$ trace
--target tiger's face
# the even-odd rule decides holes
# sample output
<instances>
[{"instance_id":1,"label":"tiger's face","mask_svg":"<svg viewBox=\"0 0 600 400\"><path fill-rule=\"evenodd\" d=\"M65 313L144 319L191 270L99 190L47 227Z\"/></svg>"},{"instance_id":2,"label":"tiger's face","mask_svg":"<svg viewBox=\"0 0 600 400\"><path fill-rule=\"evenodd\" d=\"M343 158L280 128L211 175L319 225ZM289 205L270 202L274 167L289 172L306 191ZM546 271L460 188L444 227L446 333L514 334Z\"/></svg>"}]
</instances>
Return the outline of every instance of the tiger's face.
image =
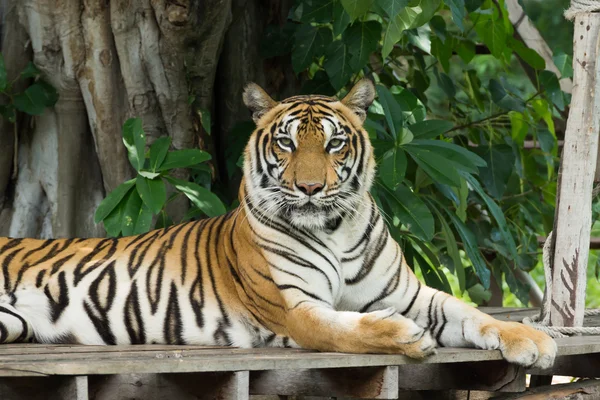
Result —
<instances>
[{"instance_id":1,"label":"tiger's face","mask_svg":"<svg viewBox=\"0 0 600 400\"><path fill-rule=\"evenodd\" d=\"M261 88L254 84L248 85L244 93L244 102L251 110L257 127L250 139L245 152L244 175L246 193L252 206L266 218L277 216L298 227L312 229L334 228L347 216L353 213L371 186L375 165L367 132L362 127L367 109L374 99L375 91L372 82L364 78L341 101L334 98L322 96L295 96L279 102L272 100Z\"/></svg>"}]
</instances>

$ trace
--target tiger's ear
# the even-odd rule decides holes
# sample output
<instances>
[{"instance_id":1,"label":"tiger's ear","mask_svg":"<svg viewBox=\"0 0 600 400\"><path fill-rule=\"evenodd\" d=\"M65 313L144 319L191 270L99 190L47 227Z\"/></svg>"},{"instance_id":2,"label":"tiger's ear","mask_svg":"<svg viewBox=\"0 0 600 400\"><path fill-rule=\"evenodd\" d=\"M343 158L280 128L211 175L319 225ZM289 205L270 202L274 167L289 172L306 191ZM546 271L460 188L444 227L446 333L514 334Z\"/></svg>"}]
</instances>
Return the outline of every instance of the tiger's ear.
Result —
<instances>
[{"instance_id":1,"label":"tiger's ear","mask_svg":"<svg viewBox=\"0 0 600 400\"><path fill-rule=\"evenodd\" d=\"M341 101L346 106L352 110L363 122L366 118L367 110L374 100L376 93L373 82L369 78L364 78L359 81Z\"/></svg>"},{"instance_id":2,"label":"tiger's ear","mask_svg":"<svg viewBox=\"0 0 600 400\"><path fill-rule=\"evenodd\" d=\"M258 85L254 83L250 83L246 85L243 94L243 99L244 103L252 113L252 117L255 123L266 113L278 104Z\"/></svg>"}]
</instances>

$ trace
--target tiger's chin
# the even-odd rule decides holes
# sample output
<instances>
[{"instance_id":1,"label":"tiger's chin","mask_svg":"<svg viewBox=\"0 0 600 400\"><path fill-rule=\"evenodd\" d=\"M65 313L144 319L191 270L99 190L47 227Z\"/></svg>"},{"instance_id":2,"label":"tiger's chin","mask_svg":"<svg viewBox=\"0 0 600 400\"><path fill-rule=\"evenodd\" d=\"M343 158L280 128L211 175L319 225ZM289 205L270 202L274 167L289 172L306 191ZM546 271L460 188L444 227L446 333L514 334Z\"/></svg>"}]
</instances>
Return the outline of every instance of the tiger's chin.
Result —
<instances>
[{"instance_id":1,"label":"tiger's chin","mask_svg":"<svg viewBox=\"0 0 600 400\"><path fill-rule=\"evenodd\" d=\"M322 230L326 228L331 217L331 213L328 213L325 209L309 203L301 207L288 208L285 217L291 225L301 229L316 230Z\"/></svg>"}]
</instances>

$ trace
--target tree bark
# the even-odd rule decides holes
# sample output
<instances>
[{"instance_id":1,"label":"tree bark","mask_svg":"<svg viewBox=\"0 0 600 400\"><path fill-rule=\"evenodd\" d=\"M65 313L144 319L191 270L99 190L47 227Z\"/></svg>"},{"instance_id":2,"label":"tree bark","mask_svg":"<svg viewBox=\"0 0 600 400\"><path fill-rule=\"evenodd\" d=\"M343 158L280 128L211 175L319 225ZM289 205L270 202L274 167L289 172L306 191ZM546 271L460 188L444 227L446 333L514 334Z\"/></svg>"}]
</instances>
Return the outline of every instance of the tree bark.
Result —
<instances>
[{"instance_id":1,"label":"tree bark","mask_svg":"<svg viewBox=\"0 0 600 400\"><path fill-rule=\"evenodd\" d=\"M60 0L0 0L0 12L3 22L1 48L11 80L32 60L59 93L59 102L40 117L19 116L16 129L9 121L0 120L0 236L43 237L104 236L103 228L93 223L94 212L105 195L136 173L128 162L120 128L128 117L142 118L149 145L159 137L169 135L173 149L200 147L213 153L216 171L222 168L228 133L237 122L249 118L241 101L242 87L253 79L283 92L297 83L288 62L264 63L257 51L266 23L284 23L291 2L251 0ZM170 216L177 222L187 210L187 201L182 197L169 205ZM200 110L209 110L213 116L213 136L201 129ZM16 171L13 161L14 138L18 138L18 160ZM187 171L176 171L178 177L187 178ZM21 82L18 91L26 88L26 82Z\"/></svg>"}]
</instances>

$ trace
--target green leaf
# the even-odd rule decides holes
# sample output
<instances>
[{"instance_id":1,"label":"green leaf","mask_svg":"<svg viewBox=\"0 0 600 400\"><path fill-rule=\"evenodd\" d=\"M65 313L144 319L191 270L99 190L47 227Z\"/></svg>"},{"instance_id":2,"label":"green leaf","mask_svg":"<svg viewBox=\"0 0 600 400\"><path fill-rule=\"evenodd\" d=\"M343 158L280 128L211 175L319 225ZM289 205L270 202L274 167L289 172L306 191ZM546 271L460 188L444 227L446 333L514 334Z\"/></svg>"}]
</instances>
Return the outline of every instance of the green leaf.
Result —
<instances>
[{"instance_id":1,"label":"green leaf","mask_svg":"<svg viewBox=\"0 0 600 400\"><path fill-rule=\"evenodd\" d=\"M443 209L450 218L458 233L463 243L465 251L470 259L477 275L485 288L490 288L490 279L491 275L490 271L487 267L477 245L477 238L457 216L447 209Z\"/></svg>"},{"instance_id":2,"label":"green leaf","mask_svg":"<svg viewBox=\"0 0 600 400\"><path fill-rule=\"evenodd\" d=\"M213 193L203 187L191 182L186 181L174 178L170 176L165 176L165 179L170 183L178 190L188 197L190 201L209 217L213 217L221 215L226 212L226 208L218 197Z\"/></svg>"},{"instance_id":3,"label":"green leaf","mask_svg":"<svg viewBox=\"0 0 600 400\"><path fill-rule=\"evenodd\" d=\"M139 170L141 171L138 171L138 175L142 176L142 177L150 179L154 179L160 176L162 174L158 172L152 172L143 170Z\"/></svg>"},{"instance_id":4,"label":"green leaf","mask_svg":"<svg viewBox=\"0 0 600 400\"><path fill-rule=\"evenodd\" d=\"M551 101L554 104L561 110L564 110L565 106L565 102L563 94L557 76L553 72L544 70L539 73L539 81L541 86L544 90L547 96Z\"/></svg>"},{"instance_id":5,"label":"green leaf","mask_svg":"<svg viewBox=\"0 0 600 400\"><path fill-rule=\"evenodd\" d=\"M394 96L403 114L404 120L410 123L416 123L424 120L426 115L427 110L421 101L409 90L399 86L394 86L391 88Z\"/></svg>"},{"instance_id":6,"label":"green leaf","mask_svg":"<svg viewBox=\"0 0 600 400\"><path fill-rule=\"evenodd\" d=\"M495 18L494 16L482 14L475 26L476 31L485 44L489 49L493 56L499 59L503 59L503 53L506 46L507 37L507 33L501 19Z\"/></svg>"},{"instance_id":7,"label":"green leaf","mask_svg":"<svg viewBox=\"0 0 600 400\"><path fill-rule=\"evenodd\" d=\"M492 296L492 292L490 290L486 290L481 284L478 283L468 289L469 296L472 301L477 304L480 305L490 300Z\"/></svg>"},{"instance_id":8,"label":"green leaf","mask_svg":"<svg viewBox=\"0 0 600 400\"><path fill-rule=\"evenodd\" d=\"M525 117L525 114L512 111L509 112L509 116L511 124L511 136L513 140L517 145L522 146L527 135L529 131L529 124Z\"/></svg>"},{"instance_id":9,"label":"green leaf","mask_svg":"<svg viewBox=\"0 0 600 400\"><path fill-rule=\"evenodd\" d=\"M52 92L47 89L49 85L38 82L25 89L27 90L14 96L13 103L15 108L30 115L40 115L44 113L45 108L54 104L54 100L55 98Z\"/></svg>"},{"instance_id":10,"label":"green leaf","mask_svg":"<svg viewBox=\"0 0 600 400\"><path fill-rule=\"evenodd\" d=\"M145 133L142 126L142 122L140 118L130 118L124 124L122 133L125 146L127 148L129 161L136 170L140 170L144 167L145 159Z\"/></svg>"},{"instance_id":11,"label":"green leaf","mask_svg":"<svg viewBox=\"0 0 600 400\"><path fill-rule=\"evenodd\" d=\"M353 21L362 16L368 11L372 4L374 0L341 0L342 5Z\"/></svg>"},{"instance_id":12,"label":"green leaf","mask_svg":"<svg viewBox=\"0 0 600 400\"><path fill-rule=\"evenodd\" d=\"M479 174L481 180L488 191L494 198L499 199L502 197L506 189L508 181L513 171L515 163L515 158L511 147L504 145L494 145L492 146L482 146L474 150L487 162L487 167L480 167Z\"/></svg>"},{"instance_id":13,"label":"green leaf","mask_svg":"<svg viewBox=\"0 0 600 400\"><path fill-rule=\"evenodd\" d=\"M350 79L352 77L353 71L350 61L351 57L348 48L343 41L335 41L327 48L324 66L325 70L330 79L331 86L338 92Z\"/></svg>"},{"instance_id":14,"label":"green leaf","mask_svg":"<svg viewBox=\"0 0 600 400\"><path fill-rule=\"evenodd\" d=\"M489 88L491 95L492 101L497 105L502 108L514 111L523 112L525 109L525 105L524 101L508 94L504 88L501 83L494 79L491 79L489 83Z\"/></svg>"},{"instance_id":15,"label":"green leaf","mask_svg":"<svg viewBox=\"0 0 600 400\"><path fill-rule=\"evenodd\" d=\"M406 155L402 149L394 148L385 153L382 159L378 172L381 179L386 186L393 190L400 184L406 171L407 163Z\"/></svg>"},{"instance_id":16,"label":"green leaf","mask_svg":"<svg viewBox=\"0 0 600 400\"><path fill-rule=\"evenodd\" d=\"M376 21L368 21L366 22L356 22L343 32L342 39L348 48L348 49L351 56L350 63L353 72L357 72L368 63L370 55L378 48L378 44L381 37L381 24Z\"/></svg>"},{"instance_id":17,"label":"green leaf","mask_svg":"<svg viewBox=\"0 0 600 400\"><path fill-rule=\"evenodd\" d=\"M427 261L420 253L415 251L413 254L414 259L420 268L424 279L427 286L443 291L449 294L452 294L452 290L447 278L441 269L441 266L439 260L423 241L417 239L411 236L410 241L420 248L422 252L426 255L430 262Z\"/></svg>"},{"instance_id":18,"label":"green leaf","mask_svg":"<svg viewBox=\"0 0 600 400\"><path fill-rule=\"evenodd\" d=\"M133 189L129 194L125 202L125 208L124 206L121 222L121 230L124 236L129 236L133 235L137 221L141 211L142 207L142 201L137 191Z\"/></svg>"},{"instance_id":19,"label":"green leaf","mask_svg":"<svg viewBox=\"0 0 600 400\"><path fill-rule=\"evenodd\" d=\"M393 192L385 187L385 199L401 222L415 235L425 241L429 241L433 238L435 226L433 217L429 209L422 200L413 193L410 189L403 185L401 185Z\"/></svg>"},{"instance_id":20,"label":"green leaf","mask_svg":"<svg viewBox=\"0 0 600 400\"><path fill-rule=\"evenodd\" d=\"M350 24L351 20L350 16L348 15L340 1L335 1L333 8L333 20L332 24L333 32L333 36L336 37L344 32L348 25Z\"/></svg>"},{"instance_id":21,"label":"green leaf","mask_svg":"<svg viewBox=\"0 0 600 400\"><path fill-rule=\"evenodd\" d=\"M173 151L168 152L161 166L156 171L166 171L177 168L187 168L207 161L211 159L210 153L197 149L185 149L181 150Z\"/></svg>"},{"instance_id":22,"label":"green leaf","mask_svg":"<svg viewBox=\"0 0 600 400\"><path fill-rule=\"evenodd\" d=\"M155 142L151 145L150 150L149 156L150 160L150 171L156 172L162 164L166 157L171 143L171 139L167 136L163 136L155 140Z\"/></svg>"},{"instance_id":23,"label":"green leaf","mask_svg":"<svg viewBox=\"0 0 600 400\"><path fill-rule=\"evenodd\" d=\"M136 185L137 191L142 200L154 214L158 214L162 209L166 201L166 188L162 178L149 179L139 175L136 180Z\"/></svg>"},{"instance_id":24,"label":"green leaf","mask_svg":"<svg viewBox=\"0 0 600 400\"><path fill-rule=\"evenodd\" d=\"M440 140L430 140L418 139L413 141L407 146L416 146L420 149L430 150L432 152L437 153L445 159L454 163L454 166L468 172L477 173L477 167L485 167L487 164L483 159L473 152L463 147Z\"/></svg>"},{"instance_id":25,"label":"green leaf","mask_svg":"<svg viewBox=\"0 0 600 400\"><path fill-rule=\"evenodd\" d=\"M202 127L210 137L211 133L211 116L209 111L204 109L200 109L199 111L201 122Z\"/></svg>"},{"instance_id":26,"label":"green leaf","mask_svg":"<svg viewBox=\"0 0 600 400\"><path fill-rule=\"evenodd\" d=\"M394 19L409 3L410 0L375 0L375 2L380 8L384 10L384 11L390 19Z\"/></svg>"},{"instance_id":27,"label":"green leaf","mask_svg":"<svg viewBox=\"0 0 600 400\"><path fill-rule=\"evenodd\" d=\"M384 33L384 38L382 50L382 57L386 59L391 52L395 44L401 40L403 32L407 29L410 29L417 19L419 15L420 9L416 9L411 7L406 7L394 18L389 21Z\"/></svg>"},{"instance_id":28,"label":"green leaf","mask_svg":"<svg viewBox=\"0 0 600 400\"><path fill-rule=\"evenodd\" d=\"M53 107L59 99L59 95L56 89L51 85L47 82L43 80L38 80L35 84L40 86L44 92L44 105L47 107Z\"/></svg>"},{"instance_id":29,"label":"green leaf","mask_svg":"<svg viewBox=\"0 0 600 400\"><path fill-rule=\"evenodd\" d=\"M438 83L446 95L447 95L449 99L453 99L455 97L456 93L456 89L452 80L446 73L442 72L437 72L436 70L436 75L438 82Z\"/></svg>"},{"instance_id":30,"label":"green leaf","mask_svg":"<svg viewBox=\"0 0 600 400\"><path fill-rule=\"evenodd\" d=\"M464 22L467 15L465 7L464 0L444 0L445 4L450 8L453 20L460 30L463 32L465 31Z\"/></svg>"},{"instance_id":31,"label":"green leaf","mask_svg":"<svg viewBox=\"0 0 600 400\"><path fill-rule=\"evenodd\" d=\"M470 13L478 9L484 2L484 0L465 0L465 6L468 12L469 13Z\"/></svg>"},{"instance_id":32,"label":"green leaf","mask_svg":"<svg viewBox=\"0 0 600 400\"><path fill-rule=\"evenodd\" d=\"M151 210L144 204L140 209L135 226L133 232L134 235L145 233L150 231L153 215Z\"/></svg>"},{"instance_id":33,"label":"green leaf","mask_svg":"<svg viewBox=\"0 0 600 400\"><path fill-rule=\"evenodd\" d=\"M428 149L421 148L418 146L408 145L403 147L411 156L415 161L434 181L456 187L460 187L461 179L455 167L456 164L440 156L439 152L434 152Z\"/></svg>"},{"instance_id":34,"label":"green leaf","mask_svg":"<svg viewBox=\"0 0 600 400\"><path fill-rule=\"evenodd\" d=\"M126 205L126 201L122 201L102 220L103 224L108 236L112 237L116 237L120 235L122 226L123 214Z\"/></svg>"},{"instance_id":35,"label":"green leaf","mask_svg":"<svg viewBox=\"0 0 600 400\"><path fill-rule=\"evenodd\" d=\"M300 91L300 94L314 94L330 96L334 96L337 92L332 86L329 78L326 72L322 70L318 70L315 74L312 79L306 81L303 85Z\"/></svg>"},{"instance_id":36,"label":"green leaf","mask_svg":"<svg viewBox=\"0 0 600 400\"><path fill-rule=\"evenodd\" d=\"M34 63L30 61L20 75L22 79L36 78L41 75L41 71L36 67Z\"/></svg>"},{"instance_id":37,"label":"green leaf","mask_svg":"<svg viewBox=\"0 0 600 400\"><path fill-rule=\"evenodd\" d=\"M534 116L540 118L544 120L550 132L555 136L555 128L554 121L552 115L552 108L550 104L546 100L542 99L536 99L531 102L532 106L533 106Z\"/></svg>"},{"instance_id":38,"label":"green leaf","mask_svg":"<svg viewBox=\"0 0 600 400\"><path fill-rule=\"evenodd\" d=\"M533 68L537 70L542 70L546 67L545 60L534 50L527 47L523 42L512 37L508 37L508 42L510 46L517 54L517 55Z\"/></svg>"},{"instance_id":39,"label":"green leaf","mask_svg":"<svg viewBox=\"0 0 600 400\"><path fill-rule=\"evenodd\" d=\"M483 112L485 109L481 92L480 91L480 81L475 70L469 70L464 72L465 79L467 86L467 93L469 97L475 104L479 110L479 111Z\"/></svg>"},{"instance_id":40,"label":"green leaf","mask_svg":"<svg viewBox=\"0 0 600 400\"><path fill-rule=\"evenodd\" d=\"M6 90L8 84L7 75L4 59L2 53L0 53L0 92L2 92Z\"/></svg>"},{"instance_id":41,"label":"green leaf","mask_svg":"<svg viewBox=\"0 0 600 400\"><path fill-rule=\"evenodd\" d=\"M486 204L490 212L496 221L503 240L510 253L513 261L517 261L517 248L513 237L508 227L506 219L502 210L495 201L490 198L485 192L477 180L472 176L468 174L463 174L463 175L470 185L478 194Z\"/></svg>"},{"instance_id":42,"label":"green leaf","mask_svg":"<svg viewBox=\"0 0 600 400\"><path fill-rule=\"evenodd\" d=\"M292 65L295 73L298 74L310 66L316 56L320 56L324 54L327 48L331 43L333 39L331 30L325 27L317 28L307 24L302 26L296 31L294 47L292 53Z\"/></svg>"},{"instance_id":43,"label":"green leaf","mask_svg":"<svg viewBox=\"0 0 600 400\"><path fill-rule=\"evenodd\" d=\"M431 53L438 61L444 70L444 71L449 72L450 59L452 55L452 46L445 43L438 37L434 37L431 41Z\"/></svg>"},{"instance_id":44,"label":"green leaf","mask_svg":"<svg viewBox=\"0 0 600 400\"><path fill-rule=\"evenodd\" d=\"M413 134L415 139L432 139L441 135L453 128L453 123L449 121L443 120L426 120L409 125L408 128Z\"/></svg>"},{"instance_id":45,"label":"green leaf","mask_svg":"<svg viewBox=\"0 0 600 400\"><path fill-rule=\"evenodd\" d=\"M7 120L12 123L16 122L16 118L15 107L11 104L10 103L5 105L0 105L0 115Z\"/></svg>"},{"instance_id":46,"label":"green leaf","mask_svg":"<svg viewBox=\"0 0 600 400\"><path fill-rule=\"evenodd\" d=\"M553 56L553 60L561 75L561 78L572 78L573 74L573 62L572 57L564 53L560 53Z\"/></svg>"},{"instance_id":47,"label":"green leaf","mask_svg":"<svg viewBox=\"0 0 600 400\"><path fill-rule=\"evenodd\" d=\"M378 100L384 110L384 114L388 127L392 134L393 138L397 138L397 131L401 128L403 120L403 115L402 110L396 99L389 89L382 85L377 85L376 89L378 96Z\"/></svg>"},{"instance_id":48,"label":"green leaf","mask_svg":"<svg viewBox=\"0 0 600 400\"><path fill-rule=\"evenodd\" d=\"M468 63L473 59L476 53L476 49L475 45L472 41L463 39L464 40L459 40L455 48L456 52L463 61L463 62Z\"/></svg>"},{"instance_id":49,"label":"green leaf","mask_svg":"<svg viewBox=\"0 0 600 400\"><path fill-rule=\"evenodd\" d=\"M308 23L312 22L323 23L327 23L331 21L331 19L333 8L333 4L331 0L312 0L308 1L304 1L302 4L303 6L302 15L300 19L300 22Z\"/></svg>"},{"instance_id":50,"label":"green leaf","mask_svg":"<svg viewBox=\"0 0 600 400\"><path fill-rule=\"evenodd\" d=\"M95 213L94 220L95 223L98 223L105 219L119 204L123 199L129 192L135 184L136 180L132 179L127 181L120 185L111 192L99 205Z\"/></svg>"},{"instance_id":51,"label":"green leaf","mask_svg":"<svg viewBox=\"0 0 600 400\"><path fill-rule=\"evenodd\" d=\"M437 208L437 207L432 208L436 214L442 229L442 234L446 243L446 250L453 262L454 266L454 270L457 277L461 294L466 288L464 266L461 259L456 239L448 223Z\"/></svg>"}]
</instances>

